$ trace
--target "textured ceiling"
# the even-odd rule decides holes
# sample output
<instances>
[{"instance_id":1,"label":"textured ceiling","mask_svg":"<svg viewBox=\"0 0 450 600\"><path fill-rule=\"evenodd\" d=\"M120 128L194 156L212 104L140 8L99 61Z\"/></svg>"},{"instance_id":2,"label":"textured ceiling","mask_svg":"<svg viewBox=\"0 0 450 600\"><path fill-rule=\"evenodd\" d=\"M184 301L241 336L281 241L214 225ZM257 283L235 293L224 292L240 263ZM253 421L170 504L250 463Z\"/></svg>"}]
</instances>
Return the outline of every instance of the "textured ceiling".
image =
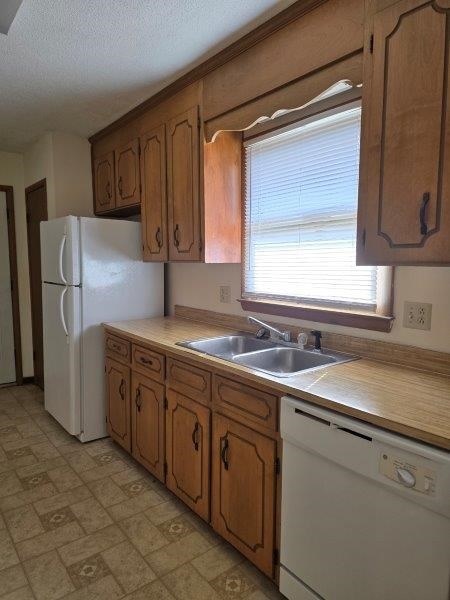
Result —
<instances>
[{"instance_id":1,"label":"textured ceiling","mask_svg":"<svg viewBox=\"0 0 450 600\"><path fill-rule=\"evenodd\" d=\"M0 35L0 150L21 151L46 130L60 130L87 136L100 129L202 61L291 4L291 0L24 0L7 35Z\"/></svg>"}]
</instances>

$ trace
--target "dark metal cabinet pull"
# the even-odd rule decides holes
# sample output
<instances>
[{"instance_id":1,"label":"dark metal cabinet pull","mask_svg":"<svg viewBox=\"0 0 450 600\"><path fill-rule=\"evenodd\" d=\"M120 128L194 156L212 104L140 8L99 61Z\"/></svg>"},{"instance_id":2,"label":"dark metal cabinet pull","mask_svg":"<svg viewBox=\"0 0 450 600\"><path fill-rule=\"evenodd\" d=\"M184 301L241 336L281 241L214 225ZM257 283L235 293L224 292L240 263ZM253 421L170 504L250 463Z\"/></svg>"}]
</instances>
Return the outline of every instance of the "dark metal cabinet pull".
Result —
<instances>
[{"instance_id":1,"label":"dark metal cabinet pull","mask_svg":"<svg viewBox=\"0 0 450 600\"><path fill-rule=\"evenodd\" d=\"M122 400L126 399L125 398L125 381L122 377L121 382L119 388L119 393L121 397Z\"/></svg>"},{"instance_id":2,"label":"dark metal cabinet pull","mask_svg":"<svg viewBox=\"0 0 450 600\"><path fill-rule=\"evenodd\" d=\"M141 410L142 403L141 398L141 393L140 388L139 386L136 390L136 392L135 403L138 410L139 413Z\"/></svg>"},{"instance_id":3,"label":"dark metal cabinet pull","mask_svg":"<svg viewBox=\"0 0 450 600\"><path fill-rule=\"evenodd\" d=\"M192 433L192 441L194 445L195 450L198 451L199 447L198 436L199 429L199 425L198 420L195 424L194 429Z\"/></svg>"},{"instance_id":4,"label":"dark metal cabinet pull","mask_svg":"<svg viewBox=\"0 0 450 600\"><path fill-rule=\"evenodd\" d=\"M180 242L179 237L179 226L177 223L174 230L174 244L177 248L178 247Z\"/></svg>"},{"instance_id":5,"label":"dark metal cabinet pull","mask_svg":"<svg viewBox=\"0 0 450 600\"><path fill-rule=\"evenodd\" d=\"M159 227L158 227L155 235L156 241L159 248L161 248L163 244L161 228Z\"/></svg>"},{"instance_id":6,"label":"dark metal cabinet pull","mask_svg":"<svg viewBox=\"0 0 450 600\"><path fill-rule=\"evenodd\" d=\"M141 356L139 360L140 360L140 362L144 364L151 365L153 364L152 360L146 357Z\"/></svg>"},{"instance_id":7,"label":"dark metal cabinet pull","mask_svg":"<svg viewBox=\"0 0 450 600\"><path fill-rule=\"evenodd\" d=\"M223 441L223 444L221 452L221 459L224 466L225 470L229 470L228 454L228 450L229 444L228 439L226 436Z\"/></svg>"},{"instance_id":8,"label":"dark metal cabinet pull","mask_svg":"<svg viewBox=\"0 0 450 600\"><path fill-rule=\"evenodd\" d=\"M426 191L423 195L419 213L420 223L420 231L421 235L426 235L428 232L428 228L426 216L426 210L430 200L430 193Z\"/></svg>"},{"instance_id":9,"label":"dark metal cabinet pull","mask_svg":"<svg viewBox=\"0 0 450 600\"><path fill-rule=\"evenodd\" d=\"M118 182L118 189L121 196L122 196L122 192L123 186L122 182L122 178L120 175Z\"/></svg>"},{"instance_id":10,"label":"dark metal cabinet pull","mask_svg":"<svg viewBox=\"0 0 450 600\"><path fill-rule=\"evenodd\" d=\"M111 199L111 185L109 180L106 185L106 194L108 199Z\"/></svg>"}]
</instances>

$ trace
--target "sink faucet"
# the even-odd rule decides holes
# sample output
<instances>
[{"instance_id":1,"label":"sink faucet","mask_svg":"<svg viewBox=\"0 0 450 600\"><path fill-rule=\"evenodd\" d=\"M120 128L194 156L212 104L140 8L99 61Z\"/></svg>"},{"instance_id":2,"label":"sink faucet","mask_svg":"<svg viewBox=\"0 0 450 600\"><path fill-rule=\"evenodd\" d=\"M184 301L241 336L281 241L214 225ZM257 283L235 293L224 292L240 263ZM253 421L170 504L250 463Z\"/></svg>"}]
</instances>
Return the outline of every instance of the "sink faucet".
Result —
<instances>
[{"instance_id":1,"label":"sink faucet","mask_svg":"<svg viewBox=\"0 0 450 600\"><path fill-rule=\"evenodd\" d=\"M274 333L279 336L279 338L286 342L291 342L291 335L290 331L281 331L262 321L252 316L248 316L247 319L249 323L253 323L261 326L261 329L257 331L256 337L263 337L266 333L270 333L270 332Z\"/></svg>"},{"instance_id":2,"label":"sink faucet","mask_svg":"<svg viewBox=\"0 0 450 600\"><path fill-rule=\"evenodd\" d=\"M317 330L312 330L311 333L314 337L315 339L314 346L314 350L317 352L322 352L321 343L322 334L321 331Z\"/></svg>"}]
</instances>

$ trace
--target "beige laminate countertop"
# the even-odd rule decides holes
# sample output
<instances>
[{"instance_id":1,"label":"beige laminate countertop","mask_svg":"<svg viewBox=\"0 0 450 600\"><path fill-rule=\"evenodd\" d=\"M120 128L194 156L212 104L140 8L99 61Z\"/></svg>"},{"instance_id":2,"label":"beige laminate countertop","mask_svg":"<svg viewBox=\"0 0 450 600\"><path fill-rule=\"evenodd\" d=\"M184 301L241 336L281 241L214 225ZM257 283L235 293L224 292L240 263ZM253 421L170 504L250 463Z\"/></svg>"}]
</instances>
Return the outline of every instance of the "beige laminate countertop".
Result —
<instances>
[{"instance_id":1,"label":"beige laminate countertop","mask_svg":"<svg viewBox=\"0 0 450 600\"><path fill-rule=\"evenodd\" d=\"M450 451L450 377L363 358L359 360L327 367L286 378L279 378L185 348L178 346L176 342L204 338L224 334L230 334L232 330L177 317L162 317L151 319L108 323L104 326L112 332L176 355L231 373L238 374L282 393L297 397L384 428Z\"/></svg>"}]
</instances>

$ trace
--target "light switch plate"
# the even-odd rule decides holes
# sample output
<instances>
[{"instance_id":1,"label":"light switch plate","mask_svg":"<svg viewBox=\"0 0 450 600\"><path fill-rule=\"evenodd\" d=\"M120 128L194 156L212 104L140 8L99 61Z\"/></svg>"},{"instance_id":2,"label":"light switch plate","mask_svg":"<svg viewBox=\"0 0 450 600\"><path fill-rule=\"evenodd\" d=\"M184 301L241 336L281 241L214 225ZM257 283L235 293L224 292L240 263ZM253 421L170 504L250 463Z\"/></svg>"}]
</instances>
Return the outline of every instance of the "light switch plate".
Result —
<instances>
[{"instance_id":1,"label":"light switch plate","mask_svg":"<svg viewBox=\"0 0 450 600\"><path fill-rule=\"evenodd\" d=\"M219 287L219 292L220 302L223 303L230 303L231 301L231 287L229 286L224 285Z\"/></svg>"},{"instance_id":2,"label":"light switch plate","mask_svg":"<svg viewBox=\"0 0 450 600\"><path fill-rule=\"evenodd\" d=\"M430 330L431 326L432 304L405 301L404 306L403 325L405 328L409 328L423 330Z\"/></svg>"}]
</instances>

